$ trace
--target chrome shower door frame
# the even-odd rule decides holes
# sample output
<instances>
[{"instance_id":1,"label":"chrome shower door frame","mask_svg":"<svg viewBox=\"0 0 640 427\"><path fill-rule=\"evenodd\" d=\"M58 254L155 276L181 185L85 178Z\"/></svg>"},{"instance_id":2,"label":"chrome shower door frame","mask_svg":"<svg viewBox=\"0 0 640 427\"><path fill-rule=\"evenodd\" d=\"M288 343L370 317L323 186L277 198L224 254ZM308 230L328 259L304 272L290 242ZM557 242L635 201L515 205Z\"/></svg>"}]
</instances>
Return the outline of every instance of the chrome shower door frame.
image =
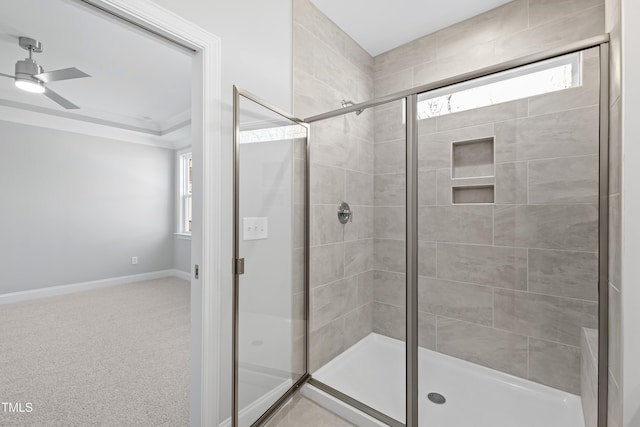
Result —
<instances>
[{"instance_id":1,"label":"chrome shower door frame","mask_svg":"<svg viewBox=\"0 0 640 427\"><path fill-rule=\"evenodd\" d=\"M240 197L240 172L239 155L240 133L240 101L241 97L251 101L293 122L306 128L306 132L304 188L304 212L303 216L305 222L303 242L304 256L304 309L303 320L305 324L304 329L304 371L300 378L274 403L256 421L252 423L252 427L261 426L274 415L277 411L310 377L308 370L309 364L309 249L309 208L310 204L309 195L310 191L309 174L309 150L310 128L309 124L271 105L262 99L245 90L233 85L233 92L233 203L233 240L232 249L233 257L232 320L232 390L231 427L239 427L239 389L238 385L239 359L239 293L240 276L244 273L244 261L241 257L239 241L240 237L239 205Z\"/></svg>"},{"instance_id":2,"label":"chrome shower door frame","mask_svg":"<svg viewBox=\"0 0 640 427\"><path fill-rule=\"evenodd\" d=\"M609 341L608 318L609 314L608 295L608 273L609 151L609 35L605 34L551 50L523 57L460 75L451 77L364 102L351 105L304 119L304 123L313 123L404 99L406 108L406 302L406 425L310 376L308 383L391 427L418 427L418 251L417 233L418 229L418 148L416 110L418 94L443 88L527 65L595 47L599 47L600 71L599 151L599 218L598 239L599 243L598 264L598 304L598 427L607 427L608 395L608 351Z\"/></svg>"}]
</instances>

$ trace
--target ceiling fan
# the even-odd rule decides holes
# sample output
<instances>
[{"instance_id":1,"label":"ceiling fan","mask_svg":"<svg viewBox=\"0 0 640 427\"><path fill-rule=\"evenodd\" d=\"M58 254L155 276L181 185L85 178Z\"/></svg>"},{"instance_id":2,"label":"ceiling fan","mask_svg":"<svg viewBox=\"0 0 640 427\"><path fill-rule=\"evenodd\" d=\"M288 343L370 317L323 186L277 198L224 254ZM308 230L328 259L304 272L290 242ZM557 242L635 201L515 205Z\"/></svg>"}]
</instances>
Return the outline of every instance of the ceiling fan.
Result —
<instances>
[{"instance_id":1,"label":"ceiling fan","mask_svg":"<svg viewBox=\"0 0 640 427\"><path fill-rule=\"evenodd\" d=\"M32 57L33 53L42 53L42 43L32 38L24 37L19 37L19 46L29 51L29 57L23 60L19 60L15 66L15 75L11 75L0 73L0 76L2 76L14 79L15 86L21 89L29 92L43 94L66 109L77 109L80 108L46 86L46 83L57 81L86 77L90 76L74 67L46 72L37 63Z\"/></svg>"}]
</instances>

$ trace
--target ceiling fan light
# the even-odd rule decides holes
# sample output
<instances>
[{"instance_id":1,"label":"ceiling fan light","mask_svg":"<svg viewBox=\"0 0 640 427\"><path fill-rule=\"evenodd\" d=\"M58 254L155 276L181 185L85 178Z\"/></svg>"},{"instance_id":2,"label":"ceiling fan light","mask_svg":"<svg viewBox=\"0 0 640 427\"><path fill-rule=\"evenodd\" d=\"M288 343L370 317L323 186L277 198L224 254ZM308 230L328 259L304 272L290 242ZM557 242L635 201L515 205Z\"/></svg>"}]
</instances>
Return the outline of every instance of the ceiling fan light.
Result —
<instances>
[{"instance_id":1,"label":"ceiling fan light","mask_svg":"<svg viewBox=\"0 0 640 427\"><path fill-rule=\"evenodd\" d=\"M45 92L45 88L42 82L36 81L30 79L20 78L16 77L15 82L15 86L20 89L32 93L36 93L41 94Z\"/></svg>"}]
</instances>

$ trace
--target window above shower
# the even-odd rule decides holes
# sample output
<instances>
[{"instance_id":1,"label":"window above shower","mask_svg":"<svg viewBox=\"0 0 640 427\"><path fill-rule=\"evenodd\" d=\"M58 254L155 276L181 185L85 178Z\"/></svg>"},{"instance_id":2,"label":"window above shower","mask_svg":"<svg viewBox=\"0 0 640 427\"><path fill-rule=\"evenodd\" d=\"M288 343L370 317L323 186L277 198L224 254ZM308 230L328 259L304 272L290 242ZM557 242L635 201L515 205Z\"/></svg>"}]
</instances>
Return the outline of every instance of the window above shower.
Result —
<instances>
[{"instance_id":1,"label":"window above shower","mask_svg":"<svg viewBox=\"0 0 640 427\"><path fill-rule=\"evenodd\" d=\"M538 63L526 67L522 67L468 82L463 83L427 94L430 98L419 100L418 105L418 119L426 119L459 112L563 90L575 87L581 86L581 53L574 53Z\"/></svg>"}]
</instances>

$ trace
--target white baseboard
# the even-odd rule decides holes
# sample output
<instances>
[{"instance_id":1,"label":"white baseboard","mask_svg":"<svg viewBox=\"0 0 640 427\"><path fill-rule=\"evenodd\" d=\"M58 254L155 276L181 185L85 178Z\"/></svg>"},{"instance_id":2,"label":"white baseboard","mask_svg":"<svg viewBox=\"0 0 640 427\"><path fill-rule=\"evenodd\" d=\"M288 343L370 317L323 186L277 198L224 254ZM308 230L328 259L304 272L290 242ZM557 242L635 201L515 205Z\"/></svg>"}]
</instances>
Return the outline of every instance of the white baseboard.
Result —
<instances>
[{"instance_id":1,"label":"white baseboard","mask_svg":"<svg viewBox=\"0 0 640 427\"><path fill-rule=\"evenodd\" d=\"M55 296L96 289L112 286L125 284L168 277L175 277L186 280L190 280L190 274L177 269L167 269L158 271L133 275L123 276L112 278L51 287L30 290L3 294L0 294L0 305L4 304Z\"/></svg>"}]
</instances>

